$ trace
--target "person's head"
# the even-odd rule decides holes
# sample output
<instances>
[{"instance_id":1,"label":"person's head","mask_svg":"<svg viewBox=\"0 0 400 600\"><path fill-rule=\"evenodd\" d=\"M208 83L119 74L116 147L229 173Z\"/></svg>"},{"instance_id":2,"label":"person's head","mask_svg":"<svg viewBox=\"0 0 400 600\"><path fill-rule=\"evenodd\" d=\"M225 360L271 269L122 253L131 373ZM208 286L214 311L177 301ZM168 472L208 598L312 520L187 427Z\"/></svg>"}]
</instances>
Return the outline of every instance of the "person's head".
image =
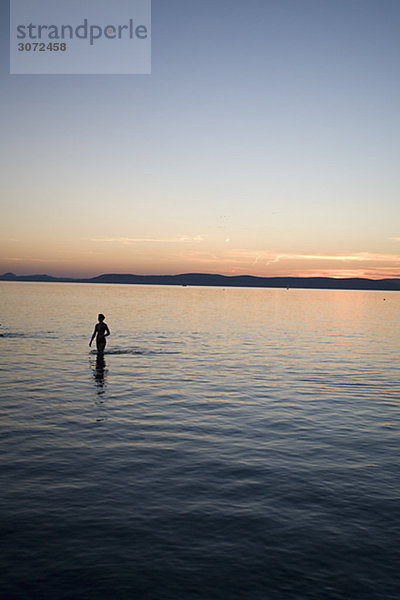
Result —
<instances>
[{"instance_id":1,"label":"person's head","mask_svg":"<svg viewBox=\"0 0 400 600\"><path fill-rule=\"evenodd\" d=\"M99 314L98 316L98 320L99 322L103 322L105 318L106 317L102 314Z\"/></svg>"}]
</instances>

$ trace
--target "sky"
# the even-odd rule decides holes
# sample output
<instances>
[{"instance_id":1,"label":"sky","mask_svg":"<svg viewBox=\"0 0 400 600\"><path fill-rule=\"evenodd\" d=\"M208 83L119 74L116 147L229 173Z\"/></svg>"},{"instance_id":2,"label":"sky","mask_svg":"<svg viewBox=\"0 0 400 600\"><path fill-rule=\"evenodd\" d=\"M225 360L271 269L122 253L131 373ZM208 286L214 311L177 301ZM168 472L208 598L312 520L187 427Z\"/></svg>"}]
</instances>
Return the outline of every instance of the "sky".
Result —
<instances>
[{"instance_id":1,"label":"sky","mask_svg":"<svg viewBox=\"0 0 400 600\"><path fill-rule=\"evenodd\" d=\"M390 0L152 0L152 72L148 75L9 75L9 4L1 0L0 27L0 181L1 215L0 272L85 277L108 273L167 274L194 272L265 276L400 277L400 179L399 156L400 124L400 1Z\"/></svg>"}]
</instances>

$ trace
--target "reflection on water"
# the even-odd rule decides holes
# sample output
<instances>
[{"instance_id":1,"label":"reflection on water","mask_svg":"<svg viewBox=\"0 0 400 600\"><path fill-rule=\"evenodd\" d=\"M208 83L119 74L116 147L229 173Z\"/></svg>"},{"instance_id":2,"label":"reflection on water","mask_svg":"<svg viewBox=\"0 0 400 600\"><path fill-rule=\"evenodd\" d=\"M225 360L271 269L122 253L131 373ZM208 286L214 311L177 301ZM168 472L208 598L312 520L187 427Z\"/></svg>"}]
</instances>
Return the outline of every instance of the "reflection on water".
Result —
<instances>
[{"instance_id":1,"label":"reflection on water","mask_svg":"<svg viewBox=\"0 0 400 600\"><path fill-rule=\"evenodd\" d=\"M91 360L91 365L93 377L94 381L95 381L97 393L100 395L104 394L108 370L106 368L106 364L104 354L97 354L96 360Z\"/></svg>"},{"instance_id":2,"label":"reflection on water","mask_svg":"<svg viewBox=\"0 0 400 600\"><path fill-rule=\"evenodd\" d=\"M97 353L95 360L91 359L90 364L91 367L93 380L95 384L96 394L95 404L96 406L96 422L101 422L106 420L105 412L104 409L105 395L107 384L107 379L108 371L103 353Z\"/></svg>"}]
</instances>

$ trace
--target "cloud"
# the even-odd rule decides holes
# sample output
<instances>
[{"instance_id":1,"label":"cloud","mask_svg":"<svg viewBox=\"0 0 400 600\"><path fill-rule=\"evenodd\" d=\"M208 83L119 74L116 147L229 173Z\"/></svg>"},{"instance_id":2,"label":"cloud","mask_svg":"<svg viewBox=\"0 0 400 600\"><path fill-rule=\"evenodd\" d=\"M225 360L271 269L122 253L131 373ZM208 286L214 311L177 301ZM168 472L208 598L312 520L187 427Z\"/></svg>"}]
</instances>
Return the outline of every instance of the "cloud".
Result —
<instances>
[{"instance_id":1,"label":"cloud","mask_svg":"<svg viewBox=\"0 0 400 600\"><path fill-rule=\"evenodd\" d=\"M202 235L191 236L183 235L183 236L172 238L129 238L125 237L115 238L90 238L89 241L94 242L119 243L125 244L136 243L187 243L189 242L196 243L204 241L204 236Z\"/></svg>"},{"instance_id":2,"label":"cloud","mask_svg":"<svg viewBox=\"0 0 400 600\"><path fill-rule=\"evenodd\" d=\"M68 259L61 259L43 258L21 257L6 257L2 260L16 262L23 262L44 263L62 263L69 262Z\"/></svg>"},{"instance_id":3,"label":"cloud","mask_svg":"<svg viewBox=\"0 0 400 600\"><path fill-rule=\"evenodd\" d=\"M362 252L343 254L284 253L238 248L226 248L224 251L214 253L196 250L191 250L188 256L195 263L201 263L214 266L217 271L234 268L249 274L255 271L259 274L278 273L284 275L289 273L301 276L308 276L313 273L334 276L360 276L364 276L375 273L375 277L379 274L386 275L400 273L400 255Z\"/></svg>"},{"instance_id":4,"label":"cloud","mask_svg":"<svg viewBox=\"0 0 400 600\"><path fill-rule=\"evenodd\" d=\"M297 253L289 254L278 254L268 262L278 262L282 260L316 260L327 261L350 262L371 262L375 261L396 262L400 262L400 256L398 255L373 253L363 252L348 255L336 254L332 255L326 254L295 254Z\"/></svg>"}]
</instances>

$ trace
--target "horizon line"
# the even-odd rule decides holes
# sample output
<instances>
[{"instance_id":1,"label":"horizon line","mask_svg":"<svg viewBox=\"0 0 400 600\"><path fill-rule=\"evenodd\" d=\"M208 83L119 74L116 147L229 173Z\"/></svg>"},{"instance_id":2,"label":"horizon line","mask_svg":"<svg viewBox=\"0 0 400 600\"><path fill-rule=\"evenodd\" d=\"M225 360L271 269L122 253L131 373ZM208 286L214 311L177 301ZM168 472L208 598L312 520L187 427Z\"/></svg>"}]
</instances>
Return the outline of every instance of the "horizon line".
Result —
<instances>
[{"instance_id":1,"label":"horizon line","mask_svg":"<svg viewBox=\"0 0 400 600\"><path fill-rule=\"evenodd\" d=\"M349 280L383 281L388 280L400 280L400 276L390 276L378 278L364 277L357 276L341 277L325 275L253 275L248 273L240 274L231 274L215 273L204 271L192 271L161 274L163 273L150 274L115 272L107 272L96 275L83 276L81 275L50 275L46 273L42 273L24 274L18 275L13 272L9 271L4 273L0 274L0 279L6 277L20 278L46 277L51 279L88 280L109 276L154 278L192 276L207 276L212 277L235 278L272 279L323 279L344 281Z\"/></svg>"},{"instance_id":2,"label":"horizon line","mask_svg":"<svg viewBox=\"0 0 400 600\"><path fill-rule=\"evenodd\" d=\"M263 289L270 288L283 289L311 289L352 291L400 291L400 278L387 278L378 280L359 277L346 278L320 277L316 276L306 277L288 276L264 277L249 275L224 275L208 273L184 273L173 275L138 275L126 273L107 273L87 278L57 277L43 274L29 275L17 275L9 271L0 276L0 281L8 283L54 283L124 285L167 285L186 287L254 288Z\"/></svg>"}]
</instances>

